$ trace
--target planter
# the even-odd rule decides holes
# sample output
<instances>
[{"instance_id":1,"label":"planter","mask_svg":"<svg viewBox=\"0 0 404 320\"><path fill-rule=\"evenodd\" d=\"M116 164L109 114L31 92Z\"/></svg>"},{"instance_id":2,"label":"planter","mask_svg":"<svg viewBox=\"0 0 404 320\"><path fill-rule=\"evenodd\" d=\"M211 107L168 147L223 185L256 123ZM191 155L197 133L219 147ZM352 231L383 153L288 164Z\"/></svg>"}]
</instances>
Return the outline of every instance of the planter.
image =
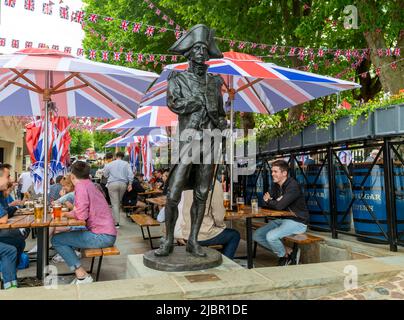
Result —
<instances>
[{"instance_id":1,"label":"planter","mask_svg":"<svg viewBox=\"0 0 404 320\"><path fill-rule=\"evenodd\" d=\"M261 151L262 152L277 153L279 149L279 143L278 138L274 138L271 140L266 144L262 146Z\"/></svg>"},{"instance_id":2,"label":"planter","mask_svg":"<svg viewBox=\"0 0 404 320\"><path fill-rule=\"evenodd\" d=\"M337 120L334 126L334 141L337 142L351 140L356 140L366 138L372 138L374 135L374 114L370 114L367 120L363 115L357 120L356 124L352 126L350 123L351 117L345 117Z\"/></svg>"},{"instance_id":3,"label":"planter","mask_svg":"<svg viewBox=\"0 0 404 320\"><path fill-rule=\"evenodd\" d=\"M298 134L293 136L291 136L288 134L279 138L279 147L280 151L284 151L289 149L293 149L300 148L303 146L302 132Z\"/></svg>"},{"instance_id":4,"label":"planter","mask_svg":"<svg viewBox=\"0 0 404 320\"><path fill-rule=\"evenodd\" d=\"M403 134L404 132L404 103L399 105L393 105L386 108L380 109L376 109L374 113L375 125L375 135L380 136L390 135Z\"/></svg>"},{"instance_id":5,"label":"planter","mask_svg":"<svg viewBox=\"0 0 404 320\"><path fill-rule=\"evenodd\" d=\"M303 146L305 147L310 146L321 145L325 145L333 142L333 128L332 124L326 129L319 129L316 125L312 125L307 127L303 130Z\"/></svg>"}]
</instances>

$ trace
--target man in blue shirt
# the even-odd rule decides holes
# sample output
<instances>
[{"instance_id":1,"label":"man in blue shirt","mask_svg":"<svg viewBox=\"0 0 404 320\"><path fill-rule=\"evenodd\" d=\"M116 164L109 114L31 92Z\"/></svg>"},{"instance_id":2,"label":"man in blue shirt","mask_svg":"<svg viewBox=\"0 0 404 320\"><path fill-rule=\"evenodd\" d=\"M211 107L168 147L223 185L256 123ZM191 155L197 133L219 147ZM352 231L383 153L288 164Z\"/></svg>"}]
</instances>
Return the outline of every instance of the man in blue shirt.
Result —
<instances>
[{"instance_id":1,"label":"man in blue shirt","mask_svg":"<svg viewBox=\"0 0 404 320\"><path fill-rule=\"evenodd\" d=\"M49 197L51 202L58 200L60 197L60 191L62 190L62 186L60 183L61 179L62 181L63 176L58 176L56 179L56 180L55 184L51 185L49 189Z\"/></svg>"}]
</instances>

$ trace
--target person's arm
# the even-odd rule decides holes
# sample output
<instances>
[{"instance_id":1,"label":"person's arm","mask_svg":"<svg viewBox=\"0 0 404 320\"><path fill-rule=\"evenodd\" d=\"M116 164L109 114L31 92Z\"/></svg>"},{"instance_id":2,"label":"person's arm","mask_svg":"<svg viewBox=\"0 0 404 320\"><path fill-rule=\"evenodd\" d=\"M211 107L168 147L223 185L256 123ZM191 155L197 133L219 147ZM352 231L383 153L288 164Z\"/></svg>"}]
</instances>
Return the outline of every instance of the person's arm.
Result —
<instances>
[{"instance_id":1,"label":"person's arm","mask_svg":"<svg viewBox=\"0 0 404 320\"><path fill-rule=\"evenodd\" d=\"M167 98L167 104L169 109L173 112L179 115L184 115L189 114L202 109L204 105L204 98L201 96L184 97L181 91L181 87L178 79L181 75L175 71L172 71L168 77Z\"/></svg>"},{"instance_id":2,"label":"person's arm","mask_svg":"<svg viewBox=\"0 0 404 320\"><path fill-rule=\"evenodd\" d=\"M0 206L0 224L6 224L8 221L8 215L7 213L1 205Z\"/></svg>"},{"instance_id":3,"label":"person's arm","mask_svg":"<svg viewBox=\"0 0 404 320\"><path fill-rule=\"evenodd\" d=\"M105 165L103 172L103 176L106 178L109 178L110 172L109 165Z\"/></svg>"},{"instance_id":4,"label":"person's arm","mask_svg":"<svg viewBox=\"0 0 404 320\"><path fill-rule=\"evenodd\" d=\"M134 190L138 193L145 192L145 190L137 179L136 178L133 182Z\"/></svg>"},{"instance_id":5,"label":"person's arm","mask_svg":"<svg viewBox=\"0 0 404 320\"><path fill-rule=\"evenodd\" d=\"M298 186L297 184L293 186L288 186L288 187L285 191L284 195L278 200L273 198L273 199L268 201L267 204L269 208L276 210L287 210L290 205L298 199L300 195L300 191Z\"/></svg>"},{"instance_id":6,"label":"person's arm","mask_svg":"<svg viewBox=\"0 0 404 320\"><path fill-rule=\"evenodd\" d=\"M68 213L67 217L76 218L74 219L85 221L88 219L89 215L89 200L87 190L83 185L77 184L75 190L75 205L73 210L69 212Z\"/></svg>"}]
</instances>

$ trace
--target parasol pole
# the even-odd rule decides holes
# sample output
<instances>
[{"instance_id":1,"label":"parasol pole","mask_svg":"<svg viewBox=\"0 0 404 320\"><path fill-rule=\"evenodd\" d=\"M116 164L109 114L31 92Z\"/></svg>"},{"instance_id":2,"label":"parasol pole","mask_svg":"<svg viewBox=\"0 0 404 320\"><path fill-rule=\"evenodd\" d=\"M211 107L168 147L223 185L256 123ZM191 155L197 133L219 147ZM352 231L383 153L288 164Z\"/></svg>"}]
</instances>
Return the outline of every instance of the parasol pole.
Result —
<instances>
[{"instance_id":1,"label":"parasol pole","mask_svg":"<svg viewBox=\"0 0 404 320\"><path fill-rule=\"evenodd\" d=\"M233 88L233 78L234 77L230 76L229 87L228 91L230 103L230 129L231 133L230 138L230 157L229 161L230 165L230 207L233 208L233 203L234 198L233 193L233 176L234 154L234 143L233 138L234 116L234 105L235 91Z\"/></svg>"}]
</instances>

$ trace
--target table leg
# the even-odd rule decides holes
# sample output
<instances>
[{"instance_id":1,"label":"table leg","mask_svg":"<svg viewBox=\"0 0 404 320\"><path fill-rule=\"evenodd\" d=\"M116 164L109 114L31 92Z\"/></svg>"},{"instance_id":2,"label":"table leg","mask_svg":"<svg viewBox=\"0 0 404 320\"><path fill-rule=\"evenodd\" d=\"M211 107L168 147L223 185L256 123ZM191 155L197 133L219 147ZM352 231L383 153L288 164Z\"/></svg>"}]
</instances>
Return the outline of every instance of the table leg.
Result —
<instances>
[{"instance_id":1,"label":"table leg","mask_svg":"<svg viewBox=\"0 0 404 320\"><path fill-rule=\"evenodd\" d=\"M252 218L246 218L246 227L247 247L247 255L248 269L254 268L253 267L253 250L252 231Z\"/></svg>"},{"instance_id":2,"label":"table leg","mask_svg":"<svg viewBox=\"0 0 404 320\"><path fill-rule=\"evenodd\" d=\"M41 280L42 280L46 277L45 270L49 263L49 232L47 227L46 227L37 228L37 278Z\"/></svg>"}]
</instances>

